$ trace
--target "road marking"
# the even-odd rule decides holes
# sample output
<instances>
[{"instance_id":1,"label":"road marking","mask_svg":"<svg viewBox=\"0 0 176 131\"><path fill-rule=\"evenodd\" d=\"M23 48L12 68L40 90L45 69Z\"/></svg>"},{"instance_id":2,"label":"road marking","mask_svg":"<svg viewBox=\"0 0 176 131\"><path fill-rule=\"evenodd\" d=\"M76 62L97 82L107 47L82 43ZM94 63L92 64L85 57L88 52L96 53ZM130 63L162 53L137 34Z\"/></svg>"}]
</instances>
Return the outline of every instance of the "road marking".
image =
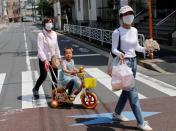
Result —
<instances>
[{"instance_id":1,"label":"road marking","mask_svg":"<svg viewBox=\"0 0 176 131\"><path fill-rule=\"evenodd\" d=\"M97 68L86 68L85 70L88 74L97 79L98 83L99 82L111 91L112 91L111 81L111 77L99 69ZM113 93L114 93L119 97L122 91L123 90L118 90L120 91L113 91ZM139 93L138 94L140 99L144 99L147 98L147 97Z\"/></svg>"},{"instance_id":2,"label":"road marking","mask_svg":"<svg viewBox=\"0 0 176 131\"><path fill-rule=\"evenodd\" d=\"M83 57L96 56L100 56L100 54L84 54L80 55L73 55L74 59L76 57ZM38 59L38 57L29 57L30 60L34 59ZM62 57L64 57L63 55Z\"/></svg>"},{"instance_id":3,"label":"road marking","mask_svg":"<svg viewBox=\"0 0 176 131\"><path fill-rule=\"evenodd\" d=\"M6 73L1 73L0 76L0 95L2 90L2 89L6 75Z\"/></svg>"},{"instance_id":4,"label":"road marking","mask_svg":"<svg viewBox=\"0 0 176 131\"><path fill-rule=\"evenodd\" d=\"M176 96L176 87L168 84L159 80L153 78L149 76L147 76L138 72L137 71L137 75L136 80L140 81L149 86L150 87L151 87L170 96Z\"/></svg>"},{"instance_id":5,"label":"road marking","mask_svg":"<svg viewBox=\"0 0 176 131\"><path fill-rule=\"evenodd\" d=\"M33 82L34 80L35 82L38 77L38 72L36 71L25 71L23 72L22 73L22 109L32 108L41 107L48 107L44 92L42 86L41 86L39 90L40 98L39 100L35 101L32 100L33 95L32 92L32 88L34 87Z\"/></svg>"},{"instance_id":6,"label":"road marking","mask_svg":"<svg viewBox=\"0 0 176 131\"><path fill-rule=\"evenodd\" d=\"M23 22L24 35L25 48L26 54L26 61L27 69L31 71L30 59L29 58L29 53L28 49L26 36L24 23Z\"/></svg>"},{"instance_id":7,"label":"road marking","mask_svg":"<svg viewBox=\"0 0 176 131\"><path fill-rule=\"evenodd\" d=\"M76 97L74 101L73 100L73 104L78 105L82 104L80 97L82 93L82 90Z\"/></svg>"}]
</instances>

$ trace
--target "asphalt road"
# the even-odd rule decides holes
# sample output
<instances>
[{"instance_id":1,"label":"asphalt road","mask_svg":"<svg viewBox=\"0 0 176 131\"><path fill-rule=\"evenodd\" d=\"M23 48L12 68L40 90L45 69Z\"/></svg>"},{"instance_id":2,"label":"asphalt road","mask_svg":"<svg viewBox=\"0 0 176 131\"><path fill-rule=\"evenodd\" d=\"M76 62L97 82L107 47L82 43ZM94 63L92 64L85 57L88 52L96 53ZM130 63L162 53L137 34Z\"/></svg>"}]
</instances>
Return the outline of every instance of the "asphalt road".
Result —
<instances>
[{"instance_id":1,"label":"asphalt road","mask_svg":"<svg viewBox=\"0 0 176 131\"><path fill-rule=\"evenodd\" d=\"M79 99L77 99L74 105L65 105L57 109L50 108L49 104L51 97L51 83L48 78L44 83L40 89L41 99L37 102L32 100L32 89L38 77L39 72L37 54L37 34L41 29L37 26L31 23L12 23L7 29L0 32L0 123L1 131L23 131L21 130L30 131L64 131L68 130L83 131L103 130L112 131L124 131L137 130L135 122L131 112L126 116L131 118L132 121L120 124L116 122L112 122L111 114L114 110L117 101L121 91L114 92L111 90L110 83L110 77L105 73L107 64L108 58L106 57L108 53L86 45L85 44L60 35L58 37L58 41L62 56L64 47L72 47L74 50L74 58L76 66L78 67L82 64L84 66L88 75L97 79L97 86L94 90L98 97L99 101L97 107L93 110L84 109L81 105ZM175 105L176 97L176 74L161 74L138 66L138 72L136 80L136 85L138 88L144 115L148 116L146 118L150 123L154 130L175 131L176 126L172 121L176 121L176 117L171 115L176 111ZM124 111L130 111L128 103ZM90 116L79 116L81 115L88 115ZM81 123L83 125L76 125ZM104 113L110 113L108 114L102 114ZM94 116L89 115L94 114Z\"/></svg>"}]
</instances>

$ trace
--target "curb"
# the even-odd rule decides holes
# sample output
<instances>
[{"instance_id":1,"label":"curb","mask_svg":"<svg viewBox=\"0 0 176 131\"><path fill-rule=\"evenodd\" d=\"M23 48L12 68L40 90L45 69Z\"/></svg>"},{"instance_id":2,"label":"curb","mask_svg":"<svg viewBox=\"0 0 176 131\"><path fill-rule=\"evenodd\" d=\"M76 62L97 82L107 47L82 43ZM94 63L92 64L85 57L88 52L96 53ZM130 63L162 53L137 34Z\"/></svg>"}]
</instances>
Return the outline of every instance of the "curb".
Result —
<instances>
[{"instance_id":1,"label":"curb","mask_svg":"<svg viewBox=\"0 0 176 131\"><path fill-rule=\"evenodd\" d=\"M153 70L163 74L174 74L172 73L168 72L159 67L157 64L154 63L159 62L163 62L163 60L159 59L154 59L150 60L141 60L138 62L140 66L144 67L145 68Z\"/></svg>"}]
</instances>

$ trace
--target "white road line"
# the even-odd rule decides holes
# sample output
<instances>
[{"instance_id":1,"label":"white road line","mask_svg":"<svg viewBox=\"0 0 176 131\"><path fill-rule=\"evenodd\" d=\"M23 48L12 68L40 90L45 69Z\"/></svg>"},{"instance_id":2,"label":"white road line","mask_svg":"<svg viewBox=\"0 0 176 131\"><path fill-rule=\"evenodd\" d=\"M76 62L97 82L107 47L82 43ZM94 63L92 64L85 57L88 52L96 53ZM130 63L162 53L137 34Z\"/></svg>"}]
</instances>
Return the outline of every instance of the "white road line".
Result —
<instances>
[{"instance_id":1,"label":"white road line","mask_svg":"<svg viewBox=\"0 0 176 131\"><path fill-rule=\"evenodd\" d=\"M2 90L2 89L6 75L6 73L1 73L0 76L0 95Z\"/></svg>"},{"instance_id":2,"label":"white road line","mask_svg":"<svg viewBox=\"0 0 176 131\"><path fill-rule=\"evenodd\" d=\"M29 57L29 53L27 43L26 36L24 23L23 22L24 35L25 48L26 54L26 61L27 69L30 70L31 70L30 60Z\"/></svg>"},{"instance_id":3,"label":"white road line","mask_svg":"<svg viewBox=\"0 0 176 131\"><path fill-rule=\"evenodd\" d=\"M78 105L82 104L80 97L82 93L82 90L76 97L74 101L73 100L73 104Z\"/></svg>"},{"instance_id":4,"label":"white road line","mask_svg":"<svg viewBox=\"0 0 176 131\"><path fill-rule=\"evenodd\" d=\"M84 54L80 55L73 55L74 59L76 57L83 57L96 56L100 56L100 54ZM30 60L34 59L38 59L38 57L31 57L29 58ZM64 57L63 55L62 57Z\"/></svg>"},{"instance_id":5,"label":"white road line","mask_svg":"<svg viewBox=\"0 0 176 131\"><path fill-rule=\"evenodd\" d=\"M33 98L32 89L34 87L33 82L34 80L35 82L38 77L38 72L36 71L25 71L23 72L22 73L22 109L32 108L41 107L48 107L46 99L44 93L42 86L41 86L39 90L40 98L40 99L36 101L37 100L33 101L32 96Z\"/></svg>"},{"instance_id":6,"label":"white road line","mask_svg":"<svg viewBox=\"0 0 176 131\"><path fill-rule=\"evenodd\" d=\"M86 68L85 70L88 74L97 79L98 83L99 82L111 91L112 91L111 81L111 77L99 69L97 68ZM121 89L120 91L113 91L113 93L114 93L119 97L121 93ZM138 94L140 99L144 99L147 98L147 97L139 93Z\"/></svg>"},{"instance_id":7,"label":"white road line","mask_svg":"<svg viewBox=\"0 0 176 131\"><path fill-rule=\"evenodd\" d=\"M168 84L159 80L153 78L149 76L147 76L138 72L137 71L137 75L136 79L142 82L150 87L151 87L170 96L176 96L176 87Z\"/></svg>"}]
</instances>

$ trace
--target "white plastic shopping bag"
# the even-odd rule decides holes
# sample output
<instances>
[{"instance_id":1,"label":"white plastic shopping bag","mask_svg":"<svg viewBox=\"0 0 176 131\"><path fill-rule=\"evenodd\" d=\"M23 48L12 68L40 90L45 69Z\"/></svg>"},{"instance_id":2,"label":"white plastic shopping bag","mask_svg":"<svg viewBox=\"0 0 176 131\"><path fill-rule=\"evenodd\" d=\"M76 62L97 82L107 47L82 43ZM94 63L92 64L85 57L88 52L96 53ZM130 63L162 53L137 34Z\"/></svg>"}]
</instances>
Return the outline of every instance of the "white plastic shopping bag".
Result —
<instances>
[{"instance_id":1,"label":"white plastic shopping bag","mask_svg":"<svg viewBox=\"0 0 176 131\"><path fill-rule=\"evenodd\" d=\"M119 61L117 56L115 57L112 56L111 52L110 52L108 60L107 73L108 75L112 76L112 69L114 61L115 59L116 62Z\"/></svg>"},{"instance_id":2,"label":"white plastic shopping bag","mask_svg":"<svg viewBox=\"0 0 176 131\"><path fill-rule=\"evenodd\" d=\"M134 79L132 70L125 64L120 64L114 61L113 63L112 70L112 81L111 79L112 90L117 90L121 89L126 90L130 90L131 88L132 86L133 88L134 83Z\"/></svg>"}]
</instances>

